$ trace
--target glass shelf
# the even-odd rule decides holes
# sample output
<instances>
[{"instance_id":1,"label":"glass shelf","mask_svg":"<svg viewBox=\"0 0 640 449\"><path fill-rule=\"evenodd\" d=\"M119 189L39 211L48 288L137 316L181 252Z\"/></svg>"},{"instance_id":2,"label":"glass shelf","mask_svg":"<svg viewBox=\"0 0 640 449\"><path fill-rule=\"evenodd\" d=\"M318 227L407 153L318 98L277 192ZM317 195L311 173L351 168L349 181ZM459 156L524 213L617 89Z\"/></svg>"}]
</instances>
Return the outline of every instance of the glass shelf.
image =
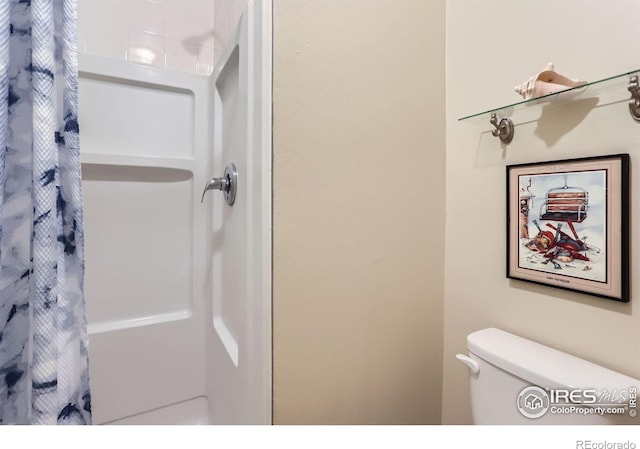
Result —
<instances>
[{"instance_id":1,"label":"glass shelf","mask_svg":"<svg viewBox=\"0 0 640 449\"><path fill-rule=\"evenodd\" d=\"M631 76L640 76L640 69L639 69L588 83L584 85L555 92L542 96L522 101L463 117L457 120L476 124L491 125L489 121L493 113L499 119L504 117L525 120L529 119L529 113L541 111L543 107L559 105L583 99L595 97L616 90L616 98L609 101L619 101L631 98L628 88Z\"/></svg>"}]
</instances>

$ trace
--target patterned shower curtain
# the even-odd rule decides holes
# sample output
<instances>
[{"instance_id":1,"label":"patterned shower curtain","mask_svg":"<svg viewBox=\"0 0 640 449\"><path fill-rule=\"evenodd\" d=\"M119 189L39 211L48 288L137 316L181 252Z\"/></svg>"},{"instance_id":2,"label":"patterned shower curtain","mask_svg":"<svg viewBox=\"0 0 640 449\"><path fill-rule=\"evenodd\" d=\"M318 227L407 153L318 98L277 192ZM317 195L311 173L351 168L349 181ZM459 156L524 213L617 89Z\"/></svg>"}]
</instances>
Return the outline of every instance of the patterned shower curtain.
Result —
<instances>
[{"instance_id":1,"label":"patterned shower curtain","mask_svg":"<svg viewBox=\"0 0 640 449\"><path fill-rule=\"evenodd\" d=\"M83 289L84 268L83 221L77 109L77 89L76 0L0 0L0 424L89 424L91 419L86 326Z\"/></svg>"}]
</instances>

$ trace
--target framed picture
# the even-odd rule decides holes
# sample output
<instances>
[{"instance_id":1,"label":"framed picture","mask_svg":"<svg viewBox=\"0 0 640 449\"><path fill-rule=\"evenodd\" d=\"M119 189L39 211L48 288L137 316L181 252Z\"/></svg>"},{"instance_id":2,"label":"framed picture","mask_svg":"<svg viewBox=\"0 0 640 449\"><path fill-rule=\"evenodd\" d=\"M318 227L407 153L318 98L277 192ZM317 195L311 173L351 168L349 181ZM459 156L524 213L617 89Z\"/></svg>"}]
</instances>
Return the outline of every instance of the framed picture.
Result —
<instances>
[{"instance_id":1,"label":"framed picture","mask_svg":"<svg viewBox=\"0 0 640 449\"><path fill-rule=\"evenodd\" d=\"M629 301L629 154L616 155L507 166L507 277L579 292L624 302Z\"/></svg>"}]
</instances>

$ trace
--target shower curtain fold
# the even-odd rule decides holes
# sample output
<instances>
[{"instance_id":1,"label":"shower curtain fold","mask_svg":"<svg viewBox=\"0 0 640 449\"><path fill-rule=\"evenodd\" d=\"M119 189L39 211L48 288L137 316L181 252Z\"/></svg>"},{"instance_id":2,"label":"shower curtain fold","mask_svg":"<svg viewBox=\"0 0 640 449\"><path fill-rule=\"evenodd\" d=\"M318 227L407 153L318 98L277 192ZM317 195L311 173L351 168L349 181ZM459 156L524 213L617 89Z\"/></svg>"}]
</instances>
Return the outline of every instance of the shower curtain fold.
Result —
<instances>
[{"instance_id":1,"label":"shower curtain fold","mask_svg":"<svg viewBox=\"0 0 640 449\"><path fill-rule=\"evenodd\" d=\"M82 199L78 128L76 21L76 0L0 0L0 150L0 208L0 424L89 424L91 420L86 324L83 287L84 263Z\"/></svg>"}]
</instances>

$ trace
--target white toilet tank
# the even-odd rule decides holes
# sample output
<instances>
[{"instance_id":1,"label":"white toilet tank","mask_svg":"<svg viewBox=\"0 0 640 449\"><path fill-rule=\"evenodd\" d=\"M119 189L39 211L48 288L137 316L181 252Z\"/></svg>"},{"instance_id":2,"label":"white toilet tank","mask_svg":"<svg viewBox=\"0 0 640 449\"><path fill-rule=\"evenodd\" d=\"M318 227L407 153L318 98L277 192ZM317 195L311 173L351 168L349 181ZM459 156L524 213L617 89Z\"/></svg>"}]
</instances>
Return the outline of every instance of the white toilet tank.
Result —
<instances>
[{"instance_id":1,"label":"white toilet tank","mask_svg":"<svg viewBox=\"0 0 640 449\"><path fill-rule=\"evenodd\" d=\"M640 424L636 410L640 409L637 399L640 388L640 381L566 353L495 328L489 328L469 334L467 338L468 356L458 354L457 358L464 362L470 369L470 383L472 412L475 424Z\"/></svg>"}]
</instances>

